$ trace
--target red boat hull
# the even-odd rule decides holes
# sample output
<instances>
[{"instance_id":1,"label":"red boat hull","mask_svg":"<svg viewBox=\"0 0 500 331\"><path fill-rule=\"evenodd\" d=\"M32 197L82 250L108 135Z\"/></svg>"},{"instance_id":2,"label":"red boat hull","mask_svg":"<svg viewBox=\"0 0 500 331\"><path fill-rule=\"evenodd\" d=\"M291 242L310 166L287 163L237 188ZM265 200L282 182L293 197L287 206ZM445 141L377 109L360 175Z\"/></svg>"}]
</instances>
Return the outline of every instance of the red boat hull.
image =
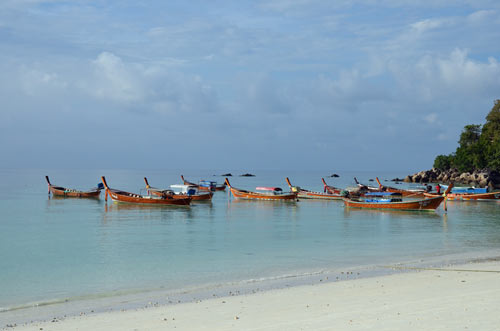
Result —
<instances>
[{"instance_id":1,"label":"red boat hull","mask_svg":"<svg viewBox=\"0 0 500 331\"><path fill-rule=\"evenodd\" d=\"M213 196L213 192L206 192L208 193L196 194L192 195L184 194L170 194L173 198L178 199L182 199L188 197L189 197L194 201L209 201L211 200ZM157 196L161 197L165 195L162 191L152 190L154 189L149 189L150 193Z\"/></svg>"},{"instance_id":2,"label":"red boat hull","mask_svg":"<svg viewBox=\"0 0 500 331\"><path fill-rule=\"evenodd\" d=\"M189 198L181 198L177 199L170 196L156 197L158 196L145 196L128 192L118 190L109 188L109 187L104 176L102 176L102 181L106 189L105 194L105 198L106 202L109 195L113 201L120 202L138 204L159 205L157 206L172 205L189 205L192 199L188 197Z\"/></svg>"},{"instance_id":3,"label":"red boat hull","mask_svg":"<svg viewBox=\"0 0 500 331\"><path fill-rule=\"evenodd\" d=\"M190 182L184 179L183 175L181 175L181 179L182 179L184 185L195 186L198 190L203 191L214 191L212 190L219 191L225 191L226 187L226 183L221 184L223 185L216 186L213 190L209 187L205 186L201 186L197 184Z\"/></svg>"},{"instance_id":4,"label":"red boat hull","mask_svg":"<svg viewBox=\"0 0 500 331\"><path fill-rule=\"evenodd\" d=\"M231 186L227 178L225 182L227 186L229 186L231 192L234 197L239 199L260 200L286 201L297 201L297 193L282 194L266 193L253 192L244 190L237 189Z\"/></svg>"},{"instance_id":5,"label":"red boat hull","mask_svg":"<svg viewBox=\"0 0 500 331\"><path fill-rule=\"evenodd\" d=\"M48 176L46 176L46 180L48 184L48 188L49 192L50 193L54 196L63 197L86 198L99 198L101 190L100 189L96 189L87 191L82 191L73 189L69 189L64 187L55 186L51 184Z\"/></svg>"},{"instance_id":6,"label":"red boat hull","mask_svg":"<svg viewBox=\"0 0 500 331\"><path fill-rule=\"evenodd\" d=\"M448 200L463 201L469 201L473 200L478 201L485 201L500 200L500 192L490 192L488 193L469 194L465 193L464 194L456 193L449 193L447 196ZM435 197L438 195L429 193L428 193L423 194L427 197Z\"/></svg>"},{"instance_id":7,"label":"red boat hull","mask_svg":"<svg viewBox=\"0 0 500 331\"><path fill-rule=\"evenodd\" d=\"M411 201L403 202L367 202L354 200L347 198L343 198L345 206L350 207L356 208L375 209L386 209L399 210L422 211L426 210L431 211L437 209L444 199L444 196L440 196L427 199L423 199Z\"/></svg>"},{"instance_id":8,"label":"red boat hull","mask_svg":"<svg viewBox=\"0 0 500 331\"><path fill-rule=\"evenodd\" d=\"M313 199L334 200L341 200L342 198L339 193L334 193L326 192L326 190L325 189L325 193L321 192L317 192L311 191L295 186L292 185L288 177L286 177L286 181L290 188L292 192L296 192L298 197L298 198L309 199Z\"/></svg>"}]
</instances>

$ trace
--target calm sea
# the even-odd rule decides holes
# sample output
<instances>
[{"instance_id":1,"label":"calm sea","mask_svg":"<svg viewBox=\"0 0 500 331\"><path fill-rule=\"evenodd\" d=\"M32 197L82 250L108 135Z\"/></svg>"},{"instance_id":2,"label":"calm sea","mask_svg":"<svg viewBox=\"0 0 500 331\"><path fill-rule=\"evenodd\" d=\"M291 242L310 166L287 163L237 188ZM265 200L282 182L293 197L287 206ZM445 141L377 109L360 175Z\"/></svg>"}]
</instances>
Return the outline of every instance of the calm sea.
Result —
<instances>
[{"instance_id":1,"label":"calm sea","mask_svg":"<svg viewBox=\"0 0 500 331\"><path fill-rule=\"evenodd\" d=\"M333 270L425 260L445 260L449 256L496 255L500 247L500 202L449 202L447 214L441 206L436 212L387 212L345 209L342 202L302 200L296 203L239 201L229 197L228 192L216 192L211 203L200 203L187 207L148 207L105 202L103 193L100 200L51 198L48 194L44 176L49 175L53 184L83 189L95 186L105 174L110 187L137 192L144 191L143 177L147 176L152 186L163 187L180 183L181 171L121 170L0 170L0 309L3 313L19 308L67 300L71 301L100 296L118 296L122 293L177 290L210 284L214 286L242 281L255 282ZM289 176L293 184L314 190L322 190L321 177L331 174L326 172L256 172L256 177L238 177L242 172L234 172L230 182L236 187L252 190L257 186L279 186L286 189L285 176ZM406 173L355 173L343 172L339 178L326 178L331 185L342 187L353 186L353 176L366 183L376 175L387 180ZM189 180L209 179L223 183L222 171L188 171L183 174Z\"/></svg>"}]
</instances>

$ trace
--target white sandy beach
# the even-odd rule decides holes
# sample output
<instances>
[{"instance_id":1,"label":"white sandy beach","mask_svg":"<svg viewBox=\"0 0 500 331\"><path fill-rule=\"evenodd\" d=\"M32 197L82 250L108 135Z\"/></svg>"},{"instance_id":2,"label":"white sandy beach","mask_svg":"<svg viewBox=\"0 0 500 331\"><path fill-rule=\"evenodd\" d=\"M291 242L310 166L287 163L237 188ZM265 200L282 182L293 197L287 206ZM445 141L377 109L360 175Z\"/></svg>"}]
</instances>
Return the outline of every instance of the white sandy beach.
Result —
<instances>
[{"instance_id":1,"label":"white sandy beach","mask_svg":"<svg viewBox=\"0 0 500 331\"><path fill-rule=\"evenodd\" d=\"M210 299L198 302L146 308L135 310L108 312L67 318L62 320L42 322L8 328L15 330L205 330L414 330L500 330L500 262L487 262L448 267L442 270L423 270L378 277L326 283L275 290L253 294Z\"/></svg>"}]
</instances>

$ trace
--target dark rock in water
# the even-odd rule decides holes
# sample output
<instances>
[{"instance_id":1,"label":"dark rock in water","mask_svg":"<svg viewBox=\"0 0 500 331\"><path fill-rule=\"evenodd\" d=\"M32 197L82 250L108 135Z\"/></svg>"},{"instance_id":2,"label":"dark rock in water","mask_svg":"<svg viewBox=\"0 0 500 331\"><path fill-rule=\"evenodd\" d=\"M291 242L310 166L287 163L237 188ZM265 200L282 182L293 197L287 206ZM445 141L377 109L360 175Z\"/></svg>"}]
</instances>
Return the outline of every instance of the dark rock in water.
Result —
<instances>
[{"instance_id":1,"label":"dark rock in water","mask_svg":"<svg viewBox=\"0 0 500 331\"><path fill-rule=\"evenodd\" d=\"M400 182L404 181L404 179L396 178L395 178L390 181L396 182Z\"/></svg>"},{"instance_id":2,"label":"dark rock in water","mask_svg":"<svg viewBox=\"0 0 500 331\"><path fill-rule=\"evenodd\" d=\"M369 179L370 182L373 182L375 180L373 179Z\"/></svg>"},{"instance_id":3,"label":"dark rock in water","mask_svg":"<svg viewBox=\"0 0 500 331\"><path fill-rule=\"evenodd\" d=\"M467 172L461 173L457 169L441 170L434 168L433 169L419 172L415 174L407 176L404 181L406 182L423 183L452 183L480 187L489 187L491 190L500 188L500 173L494 170L487 169L477 170L471 173Z\"/></svg>"},{"instance_id":4,"label":"dark rock in water","mask_svg":"<svg viewBox=\"0 0 500 331\"><path fill-rule=\"evenodd\" d=\"M240 177L254 177L255 175L248 173L240 175Z\"/></svg>"},{"instance_id":5,"label":"dark rock in water","mask_svg":"<svg viewBox=\"0 0 500 331\"><path fill-rule=\"evenodd\" d=\"M223 174L220 176L229 177L233 175L230 173L225 173L227 174Z\"/></svg>"},{"instance_id":6,"label":"dark rock in water","mask_svg":"<svg viewBox=\"0 0 500 331\"><path fill-rule=\"evenodd\" d=\"M339 177L339 175L337 174L333 174L329 177Z\"/></svg>"}]
</instances>

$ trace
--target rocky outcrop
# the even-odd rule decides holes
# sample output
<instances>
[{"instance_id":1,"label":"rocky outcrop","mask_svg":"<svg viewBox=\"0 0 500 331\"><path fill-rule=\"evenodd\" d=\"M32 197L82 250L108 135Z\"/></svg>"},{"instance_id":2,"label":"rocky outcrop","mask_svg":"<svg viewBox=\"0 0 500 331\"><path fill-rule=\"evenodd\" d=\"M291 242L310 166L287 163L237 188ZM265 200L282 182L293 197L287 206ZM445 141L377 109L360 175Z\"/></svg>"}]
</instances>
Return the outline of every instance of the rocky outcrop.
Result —
<instances>
[{"instance_id":1,"label":"rocky outcrop","mask_svg":"<svg viewBox=\"0 0 500 331\"><path fill-rule=\"evenodd\" d=\"M478 187L488 187L491 189L500 189L500 173L497 171L487 169L475 171L471 173L468 172L462 173L455 169L445 170L441 170L434 168L426 171L422 171L412 175L408 175L404 180L405 182L422 183L447 183L452 182L456 184L463 184Z\"/></svg>"}]
</instances>

